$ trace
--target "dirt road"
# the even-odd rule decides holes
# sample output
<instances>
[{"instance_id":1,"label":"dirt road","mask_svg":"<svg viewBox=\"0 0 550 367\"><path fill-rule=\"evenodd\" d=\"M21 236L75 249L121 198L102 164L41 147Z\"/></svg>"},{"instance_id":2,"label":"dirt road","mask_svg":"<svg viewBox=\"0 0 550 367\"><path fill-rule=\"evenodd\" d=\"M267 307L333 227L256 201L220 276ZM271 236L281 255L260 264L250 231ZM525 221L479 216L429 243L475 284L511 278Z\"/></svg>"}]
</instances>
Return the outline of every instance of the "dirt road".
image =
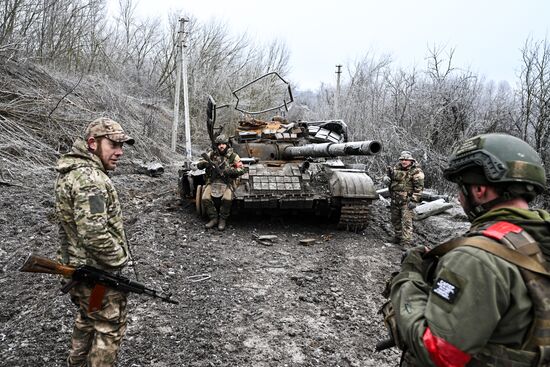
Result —
<instances>
[{"instance_id":1,"label":"dirt road","mask_svg":"<svg viewBox=\"0 0 550 367\"><path fill-rule=\"evenodd\" d=\"M389 243L389 211L380 203L373 205L373 218L368 228L361 233L339 232L334 224L299 218L244 218L232 221L225 232L206 231L192 209L180 205L177 193L177 175L174 167L158 178L132 174L113 175L123 207L127 235L132 248L139 280L150 286L172 292L181 304L173 305L135 295L131 295L129 326L119 357L120 366L396 366L400 357L396 350L374 353L374 344L387 337L377 312L384 300L380 294L387 276L397 268L402 251ZM63 366L67 353L75 308L66 296L59 294L59 280L51 276L17 272L28 252L32 252L54 258L57 245L53 192L54 173L50 169L21 175L18 182L27 187L0 186L0 287L0 366ZM468 227L457 213L430 218L417 224L417 239L432 244ZM255 239L262 234L278 236L272 243L261 243ZM313 238L317 241L309 246L299 245L299 239ZM135 278L134 272L129 270L128 276Z\"/></svg>"}]
</instances>

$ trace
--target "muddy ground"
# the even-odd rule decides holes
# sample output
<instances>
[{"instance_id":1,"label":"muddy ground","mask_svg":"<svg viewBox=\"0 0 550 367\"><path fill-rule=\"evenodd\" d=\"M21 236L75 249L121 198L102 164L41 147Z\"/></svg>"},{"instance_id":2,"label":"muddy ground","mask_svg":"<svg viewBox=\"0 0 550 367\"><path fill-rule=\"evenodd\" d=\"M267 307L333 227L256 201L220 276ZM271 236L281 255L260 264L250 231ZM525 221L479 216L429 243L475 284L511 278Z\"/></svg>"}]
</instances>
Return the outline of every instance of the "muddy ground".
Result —
<instances>
[{"instance_id":1,"label":"muddy ground","mask_svg":"<svg viewBox=\"0 0 550 367\"><path fill-rule=\"evenodd\" d=\"M118 189L124 212L126 232L131 245L139 280L154 288L169 290L180 303L174 305L135 295L130 296L129 326L119 356L118 366L397 366L399 358L398 350L393 349L378 353L374 352L375 344L388 336L377 313L384 300L380 294L387 276L398 267L402 250L390 243L389 211L380 200L373 205L373 215L368 228L360 233L338 231L334 223L304 218L259 218L255 216L232 220L225 232L206 231L190 205L181 205L177 191L177 167L172 167L160 179L134 174L115 174L113 180ZM0 366L63 366L66 358L75 308L59 290L59 281L53 276L17 272L29 252L54 258L57 245L57 231L53 208L53 170L35 170L14 175L13 181L24 186L0 186ZM416 242L431 245L467 228L464 216L454 209L447 213L416 223ZM273 244L261 244L254 239L259 235L277 235ZM318 241L310 246L299 245L299 239L314 238Z\"/></svg>"}]
</instances>

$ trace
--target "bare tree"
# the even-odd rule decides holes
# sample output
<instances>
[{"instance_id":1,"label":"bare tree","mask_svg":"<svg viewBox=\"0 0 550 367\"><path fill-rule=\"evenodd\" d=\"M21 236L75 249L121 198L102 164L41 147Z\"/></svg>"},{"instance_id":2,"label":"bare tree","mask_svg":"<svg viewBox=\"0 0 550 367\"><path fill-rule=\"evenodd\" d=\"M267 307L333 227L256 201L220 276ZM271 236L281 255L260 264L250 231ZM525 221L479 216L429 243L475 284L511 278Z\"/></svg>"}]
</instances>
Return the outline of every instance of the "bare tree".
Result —
<instances>
[{"instance_id":1,"label":"bare tree","mask_svg":"<svg viewBox=\"0 0 550 367\"><path fill-rule=\"evenodd\" d=\"M529 141L541 155L544 161L547 161L548 156L548 146L550 135L550 44L547 39L540 41L534 41L528 38L522 50L522 55L523 63L520 75L520 83L518 92L520 105L520 113L516 122L516 126L520 132L523 139Z\"/></svg>"}]
</instances>

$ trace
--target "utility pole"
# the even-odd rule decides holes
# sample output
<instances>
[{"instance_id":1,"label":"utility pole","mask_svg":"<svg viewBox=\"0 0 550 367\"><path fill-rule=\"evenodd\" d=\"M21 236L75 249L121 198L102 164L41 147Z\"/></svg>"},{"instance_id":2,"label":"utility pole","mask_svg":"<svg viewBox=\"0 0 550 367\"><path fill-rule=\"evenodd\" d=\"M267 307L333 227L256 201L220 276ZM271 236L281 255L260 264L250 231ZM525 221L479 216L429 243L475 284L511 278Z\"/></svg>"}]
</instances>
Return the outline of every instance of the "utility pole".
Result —
<instances>
[{"instance_id":1,"label":"utility pole","mask_svg":"<svg viewBox=\"0 0 550 367\"><path fill-rule=\"evenodd\" d=\"M337 77L336 84L336 93L334 101L334 110L336 117L338 117L339 111L340 88L340 78L342 65L336 65L337 70L336 73Z\"/></svg>"},{"instance_id":2,"label":"utility pole","mask_svg":"<svg viewBox=\"0 0 550 367\"><path fill-rule=\"evenodd\" d=\"M189 115L188 94L187 73L187 69L184 50L187 46L185 42L186 40L185 23L190 20L184 18L179 19L180 27L178 32L177 51L177 74L174 107L174 119L172 127L172 135L171 148L174 153L176 151L179 114L180 92L182 79L183 81L184 118L185 135L186 139L186 156L190 162L191 158L191 147L190 126Z\"/></svg>"}]
</instances>

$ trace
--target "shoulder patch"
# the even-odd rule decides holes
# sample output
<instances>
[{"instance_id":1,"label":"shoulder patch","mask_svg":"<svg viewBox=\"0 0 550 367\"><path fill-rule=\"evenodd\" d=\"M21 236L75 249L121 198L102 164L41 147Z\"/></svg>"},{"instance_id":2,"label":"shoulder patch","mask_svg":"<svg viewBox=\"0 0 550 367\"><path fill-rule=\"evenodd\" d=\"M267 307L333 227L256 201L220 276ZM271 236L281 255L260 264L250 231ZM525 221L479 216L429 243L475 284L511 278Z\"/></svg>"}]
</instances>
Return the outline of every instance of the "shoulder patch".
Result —
<instances>
[{"instance_id":1,"label":"shoulder patch","mask_svg":"<svg viewBox=\"0 0 550 367\"><path fill-rule=\"evenodd\" d=\"M90 197L89 195L89 200L90 210L91 214L96 214L105 212L105 203L104 199L102 195L91 195Z\"/></svg>"},{"instance_id":2,"label":"shoulder patch","mask_svg":"<svg viewBox=\"0 0 550 367\"><path fill-rule=\"evenodd\" d=\"M433 293L442 299L452 304L457 298L460 291L459 287L444 279L438 278L434 283L432 290Z\"/></svg>"}]
</instances>

